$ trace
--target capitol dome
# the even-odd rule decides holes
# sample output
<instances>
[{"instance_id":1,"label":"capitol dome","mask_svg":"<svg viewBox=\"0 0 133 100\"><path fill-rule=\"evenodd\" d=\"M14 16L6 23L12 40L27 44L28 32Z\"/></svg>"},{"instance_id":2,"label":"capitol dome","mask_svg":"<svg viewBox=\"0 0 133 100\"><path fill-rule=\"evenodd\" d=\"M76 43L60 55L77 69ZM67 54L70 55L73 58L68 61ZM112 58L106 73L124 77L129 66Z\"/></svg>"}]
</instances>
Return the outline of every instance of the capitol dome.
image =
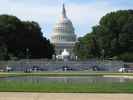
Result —
<instances>
[{"instance_id":1,"label":"capitol dome","mask_svg":"<svg viewBox=\"0 0 133 100\"><path fill-rule=\"evenodd\" d=\"M72 23L71 20L68 19L66 13L65 7L63 3L62 15L60 19L56 24L53 30L52 37L52 42L56 43L57 42L75 42L76 41L76 37L74 28Z\"/></svg>"}]
</instances>

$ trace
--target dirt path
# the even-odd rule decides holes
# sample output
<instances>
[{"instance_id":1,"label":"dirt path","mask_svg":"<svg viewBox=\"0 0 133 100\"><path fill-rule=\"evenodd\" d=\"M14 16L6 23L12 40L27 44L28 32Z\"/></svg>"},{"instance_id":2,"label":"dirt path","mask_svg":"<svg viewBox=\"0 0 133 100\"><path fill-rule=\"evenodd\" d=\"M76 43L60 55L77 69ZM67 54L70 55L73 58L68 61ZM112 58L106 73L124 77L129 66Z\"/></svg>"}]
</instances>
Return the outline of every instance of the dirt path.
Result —
<instances>
[{"instance_id":1,"label":"dirt path","mask_svg":"<svg viewBox=\"0 0 133 100\"><path fill-rule=\"evenodd\" d=\"M77 93L18 93L14 92L16 93L4 92L6 93L0 92L0 100L133 100L133 94L95 94L81 93L83 94Z\"/></svg>"}]
</instances>

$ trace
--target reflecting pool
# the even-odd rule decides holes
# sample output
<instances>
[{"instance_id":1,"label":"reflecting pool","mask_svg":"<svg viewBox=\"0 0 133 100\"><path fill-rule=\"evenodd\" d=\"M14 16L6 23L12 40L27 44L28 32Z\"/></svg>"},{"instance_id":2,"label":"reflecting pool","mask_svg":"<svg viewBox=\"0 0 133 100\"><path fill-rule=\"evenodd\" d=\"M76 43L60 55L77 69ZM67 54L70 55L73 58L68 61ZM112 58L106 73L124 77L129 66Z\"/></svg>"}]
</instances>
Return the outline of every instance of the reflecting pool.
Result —
<instances>
[{"instance_id":1,"label":"reflecting pool","mask_svg":"<svg viewBox=\"0 0 133 100\"><path fill-rule=\"evenodd\" d=\"M110 77L94 76L70 76L58 77L54 77L38 76L21 76L17 77L12 77L0 78L0 81L14 81L25 82L40 83L53 82L51 83L58 82L67 83L65 84L70 83L75 83L73 84L80 83L120 83L129 82L133 82L133 79L126 78L120 77Z\"/></svg>"}]
</instances>

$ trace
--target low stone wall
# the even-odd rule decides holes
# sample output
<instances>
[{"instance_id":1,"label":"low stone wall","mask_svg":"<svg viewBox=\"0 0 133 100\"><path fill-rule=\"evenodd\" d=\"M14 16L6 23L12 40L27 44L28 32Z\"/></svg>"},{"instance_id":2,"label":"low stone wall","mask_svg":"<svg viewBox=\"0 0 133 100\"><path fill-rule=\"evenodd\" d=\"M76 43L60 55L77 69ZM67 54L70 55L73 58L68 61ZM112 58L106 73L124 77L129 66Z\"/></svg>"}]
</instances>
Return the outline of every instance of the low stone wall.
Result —
<instances>
[{"instance_id":1,"label":"low stone wall","mask_svg":"<svg viewBox=\"0 0 133 100\"><path fill-rule=\"evenodd\" d=\"M92 70L93 68L93 71L95 67L96 70L111 71L118 71L119 68L123 67L124 63L125 62L117 61L106 61L108 60L102 61L95 60L81 61L65 61L67 62L61 61L57 61L47 60L41 59L38 59L34 60L26 60L10 61L0 61L0 68L6 68L4 67L8 66L13 68L13 70L18 71L24 71L25 69L32 68L34 66L36 66L47 71L59 71L63 70L64 66L65 67L71 68L71 70L76 71L88 70Z\"/></svg>"}]
</instances>

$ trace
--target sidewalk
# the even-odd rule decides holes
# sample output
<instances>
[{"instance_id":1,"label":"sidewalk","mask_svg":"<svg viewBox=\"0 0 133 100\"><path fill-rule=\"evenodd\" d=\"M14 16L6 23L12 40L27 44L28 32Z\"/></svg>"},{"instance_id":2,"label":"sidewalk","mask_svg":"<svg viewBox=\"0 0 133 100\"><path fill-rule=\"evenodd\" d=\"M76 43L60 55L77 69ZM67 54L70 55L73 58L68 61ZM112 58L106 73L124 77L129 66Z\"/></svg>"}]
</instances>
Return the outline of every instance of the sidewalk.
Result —
<instances>
[{"instance_id":1,"label":"sidewalk","mask_svg":"<svg viewBox=\"0 0 133 100\"><path fill-rule=\"evenodd\" d=\"M88 93L90 94L86 93L30 93L14 92L4 92L6 93L0 92L0 100L133 100L133 94L97 94L91 93L93 94Z\"/></svg>"}]
</instances>

